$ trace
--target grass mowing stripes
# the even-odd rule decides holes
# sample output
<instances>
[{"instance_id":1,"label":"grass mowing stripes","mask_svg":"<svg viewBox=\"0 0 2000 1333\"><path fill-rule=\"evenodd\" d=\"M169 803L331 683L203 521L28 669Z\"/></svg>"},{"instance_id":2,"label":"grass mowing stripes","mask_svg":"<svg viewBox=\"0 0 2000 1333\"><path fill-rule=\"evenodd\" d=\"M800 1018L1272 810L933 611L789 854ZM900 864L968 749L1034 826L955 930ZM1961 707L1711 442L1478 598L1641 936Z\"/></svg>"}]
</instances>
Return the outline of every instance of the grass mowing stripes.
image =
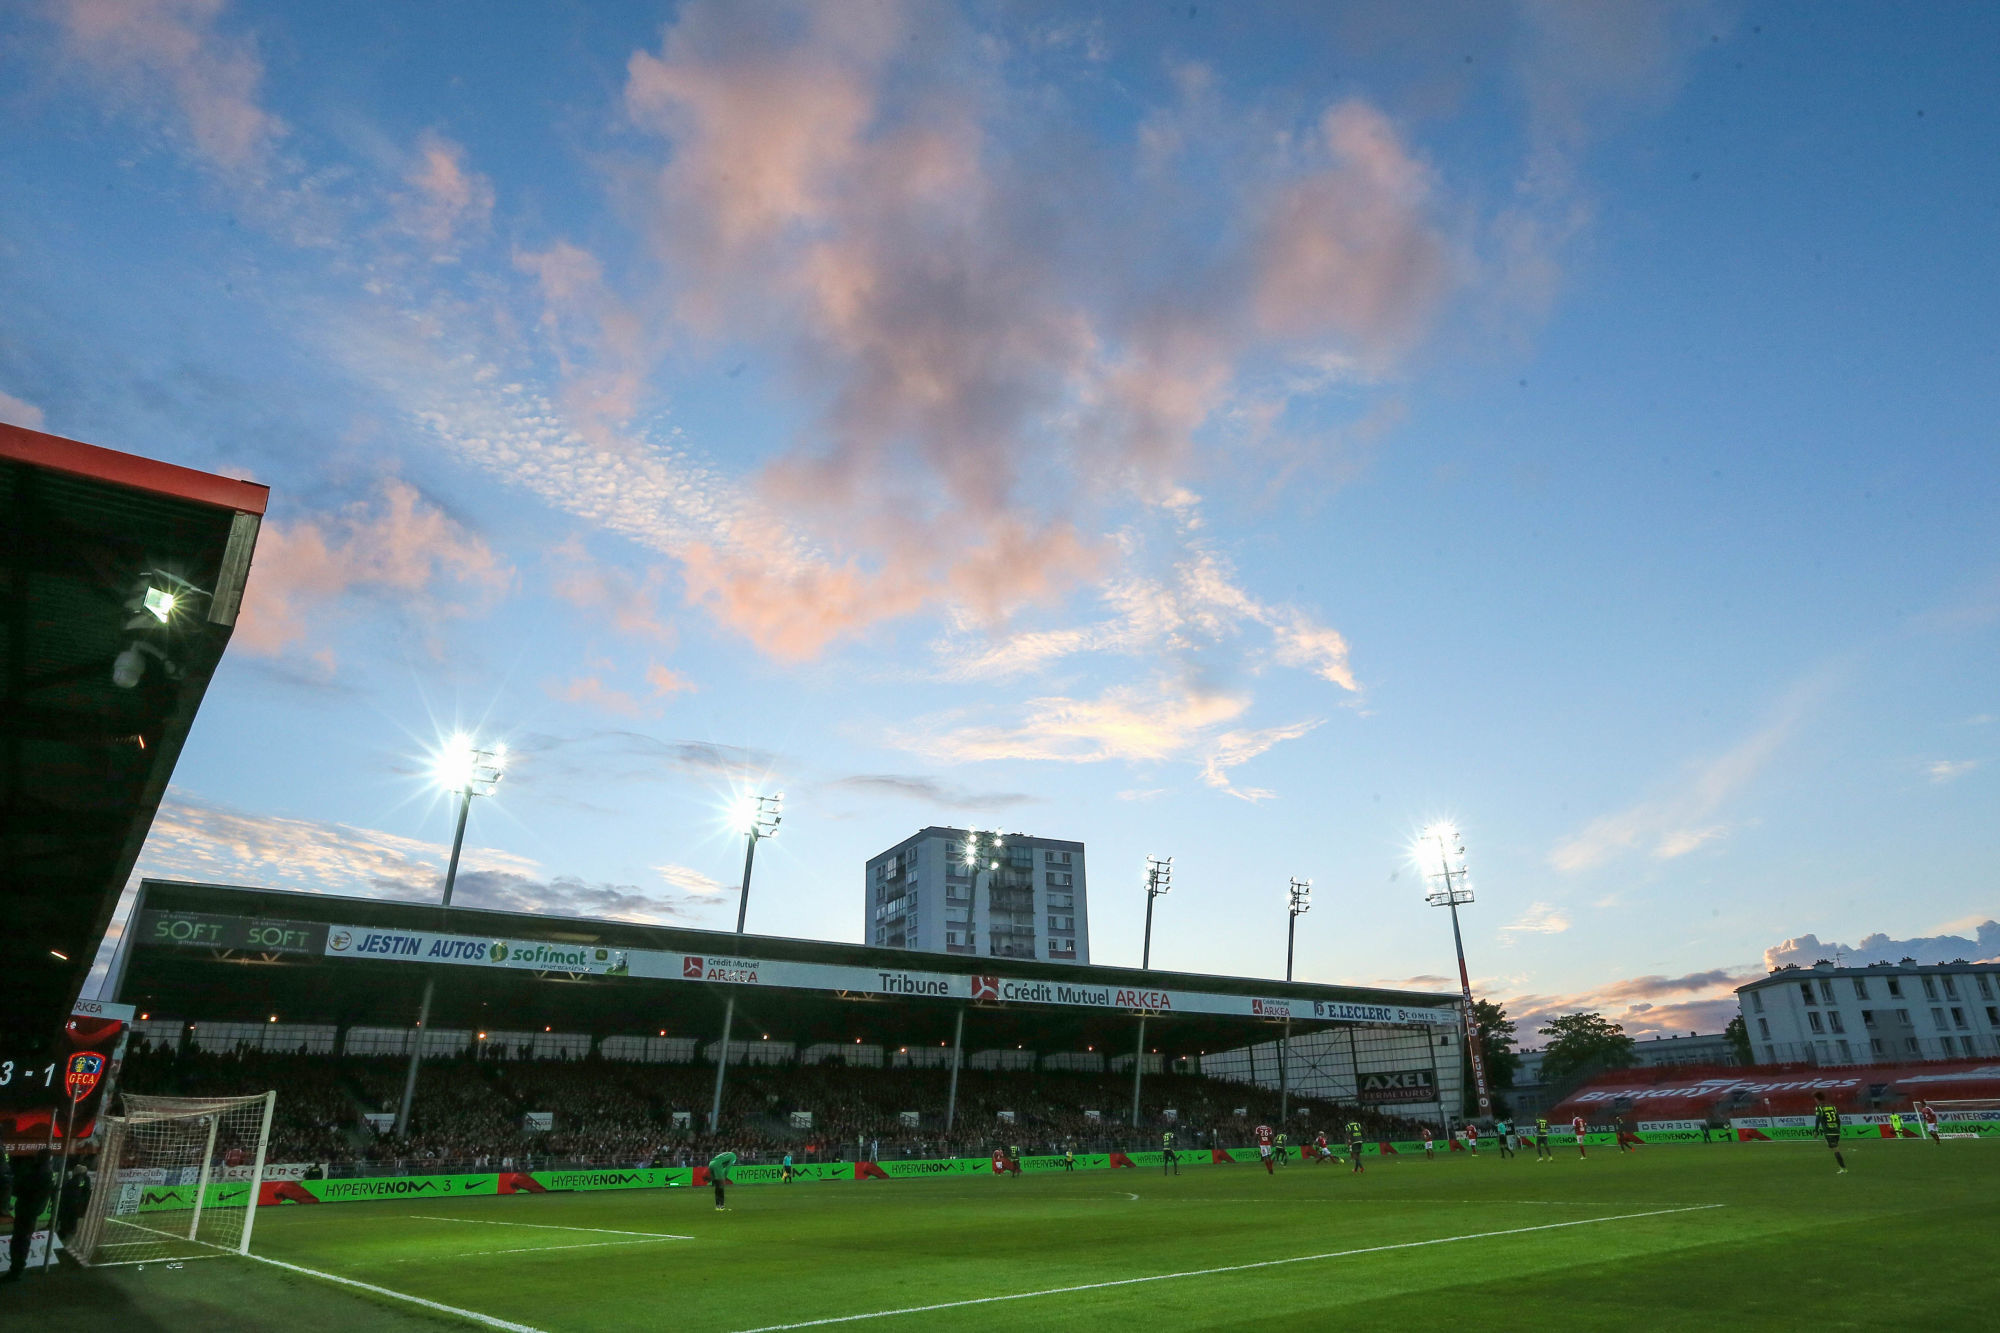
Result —
<instances>
[{"instance_id":1,"label":"grass mowing stripes","mask_svg":"<svg viewBox=\"0 0 2000 1333\"><path fill-rule=\"evenodd\" d=\"M1134 1172L734 1188L729 1213L714 1212L707 1191L621 1192L325 1205L271 1210L259 1218L257 1250L271 1258L552 1333L655 1328L721 1333L843 1319L842 1327L929 1329L1404 1329L1417 1325L1693 1328L1992 1328L2000 1305L2000 1261L1979 1237L2000 1234L2000 1143L1851 1143L1851 1173L1839 1177L1819 1145L1687 1145L1556 1159L1386 1159L1357 1178L1341 1168L1295 1165L1270 1178L1256 1166L1194 1167L1174 1179ZM327 1328L436 1328L451 1318L259 1265L219 1263L90 1274L72 1293L171 1313L175 1327L316 1329L317 1323L280 1312L334 1304L349 1312ZM633 1246L582 1246L609 1233L691 1236Z\"/></svg>"}]
</instances>

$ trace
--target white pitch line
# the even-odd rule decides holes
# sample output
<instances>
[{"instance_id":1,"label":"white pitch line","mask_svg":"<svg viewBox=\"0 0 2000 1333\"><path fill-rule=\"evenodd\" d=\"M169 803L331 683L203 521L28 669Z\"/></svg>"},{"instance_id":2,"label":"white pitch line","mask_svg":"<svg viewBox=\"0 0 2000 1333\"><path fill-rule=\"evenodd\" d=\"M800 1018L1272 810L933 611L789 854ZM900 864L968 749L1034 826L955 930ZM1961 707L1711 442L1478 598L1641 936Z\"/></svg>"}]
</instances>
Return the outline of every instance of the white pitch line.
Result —
<instances>
[{"instance_id":1,"label":"white pitch line","mask_svg":"<svg viewBox=\"0 0 2000 1333\"><path fill-rule=\"evenodd\" d=\"M654 1233L612 1229L583 1227L553 1224L539 1224L489 1219L449 1217L430 1215L410 1215L413 1219L483 1225L490 1225L536 1229L546 1229L660 1239L693 1240L694 1236L665 1233Z\"/></svg>"},{"instance_id":2,"label":"white pitch line","mask_svg":"<svg viewBox=\"0 0 2000 1333\"><path fill-rule=\"evenodd\" d=\"M1659 1216L1714 1209L1728 1205L1708 1204L1561 1222L1352 1249L1340 1251L1083 1284L880 1311L762 1326L741 1333L771 1333L911 1314L1178 1279L1237 1272L1367 1254Z\"/></svg>"},{"instance_id":3,"label":"white pitch line","mask_svg":"<svg viewBox=\"0 0 2000 1333\"><path fill-rule=\"evenodd\" d=\"M1310 1196L1303 1198L1282 1196L1276 1201L1273 1196L1205 1196L1181 1199L1155 1197L1160 1206L1195 1206L1221 1202L1266 1202L1281 1201L1288 1205L1295 1203L1314 1202L1342 1205L1366 1204L1434 1206L1493 1205L1594 1207L1602 1205L1597 1201L1575 1200L1547 1200L1489 1199L1469 1200L1371 1197L1349 1198L1338 1196Z\"/></svg>"},{"instance_id":4,"label":"white pitch line","mask_svg":"<svg viewBox=\"0 0 2000 1333\"><path fill-rule=\"evenodd\" d=\"M429 1309L457 1316L488 1327L516 1333L545 1333L534 1327L505 1320L476 1311L450 1305L354 1279L253 1254L245 1256L255 1261L308 1276L355 1288L392 1299L406 1302Z\"/></svg>"},{"instance_id":5,"label":"white pitch line","mask_svg":"<svg viewBox=\"0 0 2000 1333\"><path fill-rule=\"evenodd\" d=\"M445 1260L453 1262L465 1258L495 1255L534 1254L583 1248L638 1245L652 1243L657 1239L682 1239L678 1237L660 1237L600 1242L588 1242L566 1245L540 1246L459 1253L441 1257ZM397 1263L424 1262L437 1262L441 1256L421 1256L396 1260Z\"/></svg>"}]
</instances>

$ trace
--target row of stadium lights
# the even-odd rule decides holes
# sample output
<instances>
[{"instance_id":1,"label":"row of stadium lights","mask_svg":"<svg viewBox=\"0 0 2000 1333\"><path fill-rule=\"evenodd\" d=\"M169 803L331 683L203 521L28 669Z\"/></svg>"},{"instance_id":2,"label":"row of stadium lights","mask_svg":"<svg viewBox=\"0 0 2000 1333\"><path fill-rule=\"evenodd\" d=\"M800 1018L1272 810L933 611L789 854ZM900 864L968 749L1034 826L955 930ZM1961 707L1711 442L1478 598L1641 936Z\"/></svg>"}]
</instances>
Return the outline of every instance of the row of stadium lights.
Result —
<instances>
[{"instance_id":1,"label":"row of stadium lights","mask_svg":"<svg viewBox=\"0 0 2000 1333\"><path fill-rule=\"evenodd\" d=\"M1453 823L1440 821L1423 828L1412 845L1412 855L1427 886L1426 903L1449 908L1461 981L1462 1032L1472 1066L1482 1115L1490 1110L1490 1096L1473 1022L1473 1004L1457 909L1474 901L1462 836ZM485 750L466 733L455 733L433 758L433 771L443 788L462 798L444 892L444 906L449 908L471 797L493 795L504 773L507 752L501 744ZM746 836L746 857L735 932L744 933L756 843L774 836L782 820L783 792L768 796L744 795L732 806L730 826ZM1147 857L1147 902L1141 970L1150 970L1150 939L1154 899L1171 891L1172 858ZM963 862L971 871L999 869L1000 833L972 831L966 841ZM1297 917L1310 910L1311 880L1294 877L1289 882L1286 981L1292 981ZM718 1059L710 1130L719 1116L733 1008L733 990ZM415 1043L399 1130L405 1129L420 1060L420 1043ZM1134 1116L1139 1094L1140 1062L1135 1059ZM418 1028L427 1020L430 992L428 982ZM1142 1015L1138 1046L1146 1051Z\"/></svg>"}]
</instances>

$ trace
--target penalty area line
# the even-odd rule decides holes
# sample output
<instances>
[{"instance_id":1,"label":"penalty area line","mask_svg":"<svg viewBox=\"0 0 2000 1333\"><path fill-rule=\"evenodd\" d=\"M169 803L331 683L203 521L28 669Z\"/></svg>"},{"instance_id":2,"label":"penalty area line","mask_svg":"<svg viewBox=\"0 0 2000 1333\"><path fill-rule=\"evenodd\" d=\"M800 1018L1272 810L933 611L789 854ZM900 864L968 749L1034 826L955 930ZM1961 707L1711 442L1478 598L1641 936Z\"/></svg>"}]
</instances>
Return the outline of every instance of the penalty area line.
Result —
<instances>
[{"instance_id":1,"label":"penalty area line","mask_svg":"<svg viewBox=\"0 0 2000 1333\"><path fill-rule=\"evenodd\" d=\"M1707 1204L1558 1222L1350 1249L1339 1251L1121 1279L894 1309L761 1326L741 1333L771 1333L972 1306L1204 1276L1248 1271L1287 1265L1575 1227L1709 1210L1728 1206L1723 1204Z\"/></svg>"},{"instance_id":2,"label":"penalty area line","mask_svg":"<svg viewBox=\"0 0 2000 1333\"><path fill-rule=\"evenodd\" d=\"M408 1215L415 1220L427 1220L457 1223L566 1231L660 1239L691 1240L692 1236L667 1233L656 1233L554 1224L541 1224L478 1218L465 1218L430 1215Z\"/></svg>"}]
</instances>

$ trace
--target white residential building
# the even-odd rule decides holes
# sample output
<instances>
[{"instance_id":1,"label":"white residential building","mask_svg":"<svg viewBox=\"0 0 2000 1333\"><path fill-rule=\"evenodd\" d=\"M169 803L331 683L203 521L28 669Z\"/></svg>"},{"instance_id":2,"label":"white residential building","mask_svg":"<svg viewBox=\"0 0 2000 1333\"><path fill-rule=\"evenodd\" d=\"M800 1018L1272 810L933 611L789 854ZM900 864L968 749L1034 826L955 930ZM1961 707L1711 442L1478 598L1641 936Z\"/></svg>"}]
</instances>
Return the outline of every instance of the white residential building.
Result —
<instances>
[{"instance_id":1,"label":"white residential building","mask_svg":"<svg viewBox=\"0 0 2000 1333\"><path fill-rule=\"evenodd\" d=\"M1858 967L1821 962L1809 968L1790 965L1738 989L1740 1006L1756 1063L1866 1064L1939 1059L1990 1058L2000 1054L2000 963L1955 962L1922 966L1907 959L1897 965L1884 962Z\"/></svg>"},{"instance_id":2,"label":"white residential building","mask_svg":"<svg viewBox=\"0 0 2000 1333\"><path fill-rule=\"evenodd\" d=\"M864 939L874 945L965 955L1089 963L1084 845L1080 842L932 826L867 861L864 884ZM966 843L976 836L989 850L968 865Z\"/></svg>"}]
</instances>

